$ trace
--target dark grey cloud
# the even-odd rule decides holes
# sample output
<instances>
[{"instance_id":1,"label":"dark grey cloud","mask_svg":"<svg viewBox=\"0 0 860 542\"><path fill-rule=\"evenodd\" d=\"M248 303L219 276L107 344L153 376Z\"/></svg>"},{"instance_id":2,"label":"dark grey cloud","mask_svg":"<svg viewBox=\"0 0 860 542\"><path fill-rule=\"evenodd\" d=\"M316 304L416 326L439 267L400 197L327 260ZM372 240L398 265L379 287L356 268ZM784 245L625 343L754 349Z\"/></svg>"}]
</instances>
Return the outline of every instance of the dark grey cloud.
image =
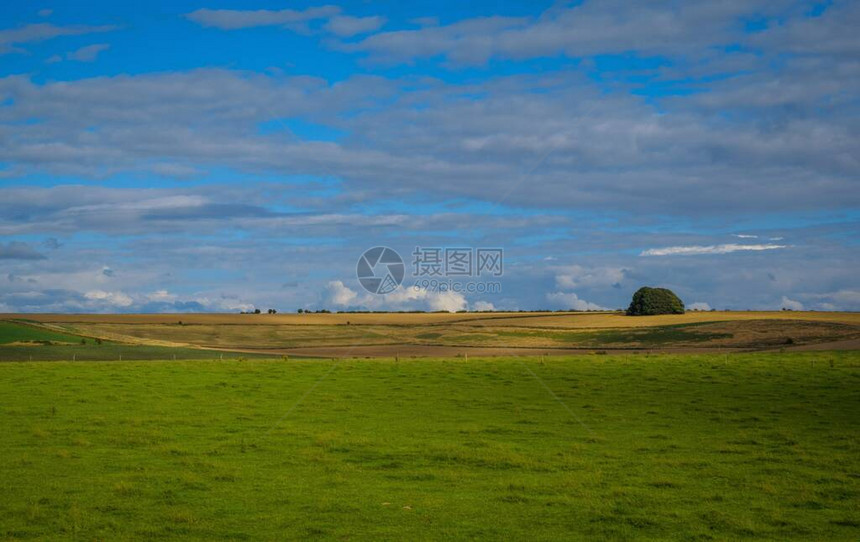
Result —
<instances>
[{"instance_id":1,"label":"dark grey cloud","mask_svg":"<svg viewBox=\"0 0 860 542\"><path fill-rule=\"evenodd\" d=\"M54 250L58 249L64 245L56 238L51 237L43 240L43 246L49 249Z\"/></svg>"},{"instance_id":2,"label":"dark grey cloud","mask_svg":"<svg viewBox=\"0 0 860 542\"><path fill-rule=\"evenodd\" d=\"M751 115L745 102L733 116L732 96L751 82L718 83L708 94L667 102L669 115L629 93L604 94L577 73L501 77L472 85L456 85L427 80L358 77L334 84L304 77L274 77L221 70L203 70L185 73L125 76L39 85L19 76L0 79L0 94L12 102L0 110L0 158L10 164L7 177L38 171L98 178L121 172L151 173L155 167L197 171L224 167L257 174L310 175L341 178L351 193L426 193L443 200L456 196L535 207L580 208L677 214L829 209L856 206L860 193L854 187L860 175L857 129L856 103L838 99L809 116L798 106L777 111L769 102L761 105L769 115ZM297 138L285 124L273 133L260 133L259 124L283 118L301 118L337 129L348 135L338 141L311 141ZM825 96L853 92L838 81L815 95L793 98L809 111ZM45 119L36 126L21 125L22 119ZM722 103L718 109L707 106L707 100Z\"/></svg>"},{"instance_id":3,"label":"dark grey cloud","mask_svg":"<svg viewBox=\"0 0 860 542\"><path fill-rule=\"evenodd\" d=\"M429 214L414 215L404 212L366 212L353 208L356 204L350 200L338 205L336 201L318 209L312 209L318 202L311 200L308 211L287 211L277 208L289 204L294 207L303 200L292 196L298 188L282 183L258 183L235 187L231 185L205 185L200 187L164 189L110 188L99 186L73 186L0 188L0 233L5 235L98 233L108 235L137 235L174 234L205 235L213 232L234 230L253 231L264 238L288 235L295 239L313 239L340 235L359 228L366 232L392 231L404 236L430 235L433 230L447 231L462 226L468 226L474 231L515 231L519 229L556 227L568 222L564 217L533 214L522 216L498 216L491 214L465 214L457 212L436 212ZM45 246L58 248L64 244L48 241ZM391 205L402 205L404 200L390 200ZM377 198L376 204L389 200Z\"/></svg>"},{"instance_id":4,"label":"dark grey cloud","mask_svg":"<svg viewBox=\"0 0 860 542\"><path fill-rule=\"evenodd\" d=\"M27 243L13 241L8 243L0 243L0 260L42 260L47 258Z\"/></svg>"},{"instance_id":5,"label":"dark grey cloud","mask_svg":"<svg viewBox=\"0 0 860 542\"><path fill-rule=\"evenodd\" d=\"M635 51L641 54L683 56L696 55L715 45L744 42L743 19L784 17L791 15L802 15L795 2L781 1L665 2L646 2L634 3L612 0L608 1L587 1L572 7L555 7L536 17L480 17L458 21L445 25L378 33L358 42L343 46L345 50L369 54L373 60L388 62L412 62L417 59L442 56L454 64L484 64L491 58L523 59L564 55L574 57L623 53Z\"/></svg>"}]
</instances>

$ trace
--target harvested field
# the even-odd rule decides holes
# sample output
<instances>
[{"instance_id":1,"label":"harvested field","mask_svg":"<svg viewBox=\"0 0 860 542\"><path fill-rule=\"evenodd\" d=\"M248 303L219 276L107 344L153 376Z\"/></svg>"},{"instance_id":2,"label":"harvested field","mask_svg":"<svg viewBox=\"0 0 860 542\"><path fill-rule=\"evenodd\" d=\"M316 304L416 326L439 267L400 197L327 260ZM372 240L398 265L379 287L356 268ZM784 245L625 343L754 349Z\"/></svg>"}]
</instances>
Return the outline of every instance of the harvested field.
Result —
<instances>
[{"instance_id":1,"label":"harvested field","mask_svg":"<svg viewBox=\"0 0 860 542\"><path fill-rule=\"evenodd\" d=\"M633 351L698 352L821 347L844 348L860 338L860 317L857 313L781 312L690 312L686 314L649 317L630 317L615 313L431 313L258 315L248 314L118 315L6 315L6 319L26 319L30 326L42 326L50 332L101 338L112 342L164 347L198 348L286 355L305 355L321 357L503 355L554 355L596 351Z\"/></svg>"}]
</instances>

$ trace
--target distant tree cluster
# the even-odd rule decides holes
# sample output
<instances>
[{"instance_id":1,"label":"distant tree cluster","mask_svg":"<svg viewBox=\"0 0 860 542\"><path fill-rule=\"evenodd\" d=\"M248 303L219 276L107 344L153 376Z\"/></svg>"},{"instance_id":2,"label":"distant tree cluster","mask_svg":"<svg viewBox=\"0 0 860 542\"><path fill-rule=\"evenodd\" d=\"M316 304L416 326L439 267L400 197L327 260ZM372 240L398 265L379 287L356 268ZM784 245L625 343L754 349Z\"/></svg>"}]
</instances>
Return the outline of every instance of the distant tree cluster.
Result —
<instances>
[{"instance_id":1,"label":"distant tree cluster","mask_svg":"<svg viewBox=\"0 0 860 542\"><path fill-rule=\"evenodd\" d=\"M636 316L668 314L683 314L685 311L684 304L678 296L670 290L663 288L642 287L634 293L631 303L626 312L627 315Z\"/></svg>"},{"instance_id":2,"label":"distant tree cluster","mask_svg":"<svg viewBox=\"0 0 860 542\"><path fill-rule=\"evenodd\" d=\"M255 309L252 311L240 311L240 314L260 314L262 313L261 309ZM277 314L277 310L275 309L268 309L266 314ZM180 326L182 322L180 320Z\"/></svg>"}]
</instances>

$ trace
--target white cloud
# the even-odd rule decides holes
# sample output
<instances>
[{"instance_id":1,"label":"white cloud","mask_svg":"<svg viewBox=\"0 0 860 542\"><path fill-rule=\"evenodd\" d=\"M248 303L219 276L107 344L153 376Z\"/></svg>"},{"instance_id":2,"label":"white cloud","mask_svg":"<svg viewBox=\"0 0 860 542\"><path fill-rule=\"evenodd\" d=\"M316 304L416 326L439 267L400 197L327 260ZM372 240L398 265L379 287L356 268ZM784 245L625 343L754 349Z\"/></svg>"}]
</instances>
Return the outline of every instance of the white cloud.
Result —
<instances>
[{"instance_id":1,"label":"white cloud","mask_svg":"<svg viewBox=\"0 0 860 542\"><path fill-rule=\"evenodd\" d=\"M207 9L199 9L186 15L188 19L203 26L218 28L224 30L232 30L264 26L287 26L331 17L340 13L340 8L333 6L324 6L298 10L287 9L279 10L233 10L223 9L219 10Z\"/></svg>"},{"instance_id":2,"label":"white cloud","mask_svg":"<svg viewBox=\"0 0 860 542\"><path fill-rule=\"evenodd\" d=\"M164 302L171 303L177 300L178 296L170 293L166 290L162 289L163 290L158 290L145 296L149 301L158 302Z\"/></svg>"},{"instance_id":3,"label":"white cloud","mask_svg":"<svg viewBox=\"0 0 860 542\"><path fill-rule=\"evenodd\" d=\"M39 173L97 178L128 172L179 176L219 168L277 175L315 175L342 178L345 187L355 191L400 191L443 198L464 197L488 201L504 186L510 204L555 209L592 208L690 216L732 208L734 213L844 208L858 205L860 193L852 188L860 168L856 161L829 159L857 155L852 115L810 116L778 123L765 135L760 124L743 119L727 122L679 102L661 115L639 98L621 93L602 94L580 74L568 73L497 77L477 84L414 85L410 80L361 76L334 83L317 79L211 69L186 72L126 75L42 84L22 75L0 78L0 94L10 103L0 111L0 120L16 126L0 152L5 177ZM317 141L260 133L259 124L298 117L353 135L345 140ZM541 162L530 174L528 185L522 183L522 164ZM711 158L715 148L721 151L719 164ZM479 91L482 100L462 99Z\"/></svg>"},{"instance_id":4,"label":"white cloud","mask_svg":"<svg viewBox=\"0 0 860 542\"><path fill-rule=\"evenodd\" d=\"M373 310L421 310L454 312L467 309L468 305L467 301L461 293L450 291L437 291L401 286L392 292L385 295L375 295L368 293L361 295L347 286L340 280L327 282L321 297L323 304L341 308L354 307L361 307Z\"/></svg>"},{"instance_id":5,"label":"white cloud","mask_svg":"<svg viewBox=\"0 0 860 542\"><path fill-rule=\"evenodd\" d=\"M745 234L731 234L734 236L738 238L747 239L751 239L758 238L758 236L757 235Z\"/></svg>"},{"instance_id":6,"label":"white cloud","mask_svg":"<svg viewBox=\"0 0 860 542\"><path fill-rule=\"evenodd\" d=\"M697 246L679 246L649 249L640 253L640 256L662 256L687 255L725 254L742 251L761 251L787 248L787 245L765 244L723 244L719 245Z\"/></svg>"},{"instance_id":7,"label":"white cloud","mask_svg":"<svg viewBox=\"0 0 860 542\"><path fill-rule=\"evenodd\" d=\"M342 307L350 306L358 297L357 293L344 285L342 281L336 280L338 281L330 281L326 286L324 297L324 302Z\"/></svg>"},{"instance_id":8,"label":"white cloud","mask_svg":"<svg viewBox=\"0 0 860 542\"><path fill-rule=\"evenodd\" d=\"M804 299L816 302L818 308L826 310L856 311L860 310L860 290L848 289L844 289L833 292L819 293L806 293L798 296Z\"/></svg>"},{"instance_id":9,"label":"white cloud","mask_svg":"<svg viewBox=\"0 0 860 542\"><path fill-rule=\"evenodd\" d=\"M449 290L445 291L435 291L427 289L402 286L378 300L381 306L404 309L415 308L421 308L433 311L443 311L454 312L467 309L468 304L463 294Z\"/></svg>"},{"instance_id":10,"label":"white cloud","mask_svg":"<svg viewBox=\"0 0 860 542\"><path fill-rule=\"evenodd\" d=\"M83 47L67 54L66 57L69 60L84 62L94 62L100 53L110 48L110 45L105 43L101 43L99 44L94 44Z\"/></svg>"},{"instance_id":11,"label":"white cloud","mask_svg":"<svg viewBox=\"0 0 860 542\"><path fill-rule=\"evenodd\" d=\"M85 292L84 296L86 299L113 306L120 307L129 307L134 303L133 299L128 295L122 292L110 292L99 290Z\"/></svg>"},{"instance_id":12,"label":"white cloud","mask_svg":"<svg viewBox=\"0 0 860 542\"><path fill-rule=\"evenodd\" d=\"M442 311L455 312L461 310L466 310L468 305L464 296L458 292L448 291L443 292L431 292L427 299L430 309L435 311L442 310Z\"/></svg>"},{"instance_id":13,"label":"white cloud","mask_svg":"<svg viewBox=\"0 0 860 542\"><path fill-rule=\"evenodd\" d=\"M47 23L31 24L16 28L0 30L0 54L8 53L15 50L14 45L44 41L62 36L82 35L87 34L105 32L114 30L118 27L112 25L96 26L77 25L67 26L58 26Z\"/></svg>"},{"instance_id":14,"label":"white cloud","mask_svg":"<svg viewBox=\"0 0 860 542\"><path fill-rule=\"evenodd\" d=\"M492 57L523 59L563 55L574 57L643 51L647 54L680 55L706 54L708 46L738 42L744 40L743 25L738 22L739 18L780 14L786 9L782 3L762 0L745 2L683 2L669 9L661 2L628 3L622 0L585 1L573 7L554 6L537 17L478 17L460 20L443 26L431 26L416 30L400 30L372 35L352 48L384 61L411 62L418 58L443 56L455 64L482 64Z\"/></svg>"},{"instance_id":15,"label":"white cloud","mask_svg":"<svg viewBox=\"0 0 860 542\"><path fill-rule=\"evenodd\" d=\"M694 302L687 306L687 309L691 310L706 311L710 311L711 307L708 303L702 302Z\"/></svg>"},{"instance_id":16,"label":"white cloud","mask_svg":"<svg viewBox=\"0 0 860 542\"><path fill-rule=\"evenodd\" d=\"M477 301L472 304L472 309L476 311L492 311L496 309L493 303L485 301Z\"/></svg>"},{"instance_id":17,"label":"white cloud","mask_svg":"<svg viewBox=\"0 0 860 542\"><path fill-rule=\"evenodd\" d=\"M568 310L575 310L579 311L592 310L608 310L606 308L579 298L575 293L555 292L546 294L546 299L552 303L557 308Z\"/></svg>"},{"instance_id":18,"label":"white cloud","mask_svg":"<svg viewBox=\"0 0 860 542\"><path fill-rule=\"evenodd\" d=\"M380 16L358 17L340 15L331 18L325 25L325 29L334 34L343 37L350 37L356 35L374 31L380 28L385 22L385 18Z\"/></svg>"},{"instance_id":19,"label":"white cloud","mask_svg":"<svg viewBox=\"0 0 860 542\"><path fill-rule=\"evenodd\" d=\"M790 299L783 295L781 302L780 308L797 311L801 311L805 308L802 303L798 301Z\"/></svg>"},{"instance_id":20,"label":"white cloud","mask_svg":"<svg viewBox=\"0 0 860 542\"><path fill-rule=\"evenodd\" d=\"M836 302L845 304L846 305L852 305L856 307L860 306L860 291L854 290L841 290L836 292L825 294L825 296Z\"/></svg>"}]
</instances>

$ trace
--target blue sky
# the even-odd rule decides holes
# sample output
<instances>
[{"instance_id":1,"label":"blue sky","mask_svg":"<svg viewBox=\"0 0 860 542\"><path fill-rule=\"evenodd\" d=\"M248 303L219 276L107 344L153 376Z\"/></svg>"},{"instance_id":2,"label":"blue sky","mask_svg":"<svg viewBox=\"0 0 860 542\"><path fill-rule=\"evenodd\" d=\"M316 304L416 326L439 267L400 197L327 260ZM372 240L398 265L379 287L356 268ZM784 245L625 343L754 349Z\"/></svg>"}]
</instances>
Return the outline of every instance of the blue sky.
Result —
<instances>
[{"instance_id":1,"label":"blue sky","mask_svg":"<svg viewBox=\"0 0 860 542\"><path fill-rule=\"evenodd\" d=\"M0 13L0 312L215 311L367 308L405 310L618 308L642 285L671 287L690 305L702 308L860 310L857 245L860 165L858 90L860 86L860 8L856 2L728 2L343 2L153 2L138 6L104 2L6 3ZM408 261L415 247L503 247L506 257L500 293L427 292L406 288L383 297L366 293L355 278L355 264L364 249L380 245L394 247Z\"/></svg>"}]
</instances>

